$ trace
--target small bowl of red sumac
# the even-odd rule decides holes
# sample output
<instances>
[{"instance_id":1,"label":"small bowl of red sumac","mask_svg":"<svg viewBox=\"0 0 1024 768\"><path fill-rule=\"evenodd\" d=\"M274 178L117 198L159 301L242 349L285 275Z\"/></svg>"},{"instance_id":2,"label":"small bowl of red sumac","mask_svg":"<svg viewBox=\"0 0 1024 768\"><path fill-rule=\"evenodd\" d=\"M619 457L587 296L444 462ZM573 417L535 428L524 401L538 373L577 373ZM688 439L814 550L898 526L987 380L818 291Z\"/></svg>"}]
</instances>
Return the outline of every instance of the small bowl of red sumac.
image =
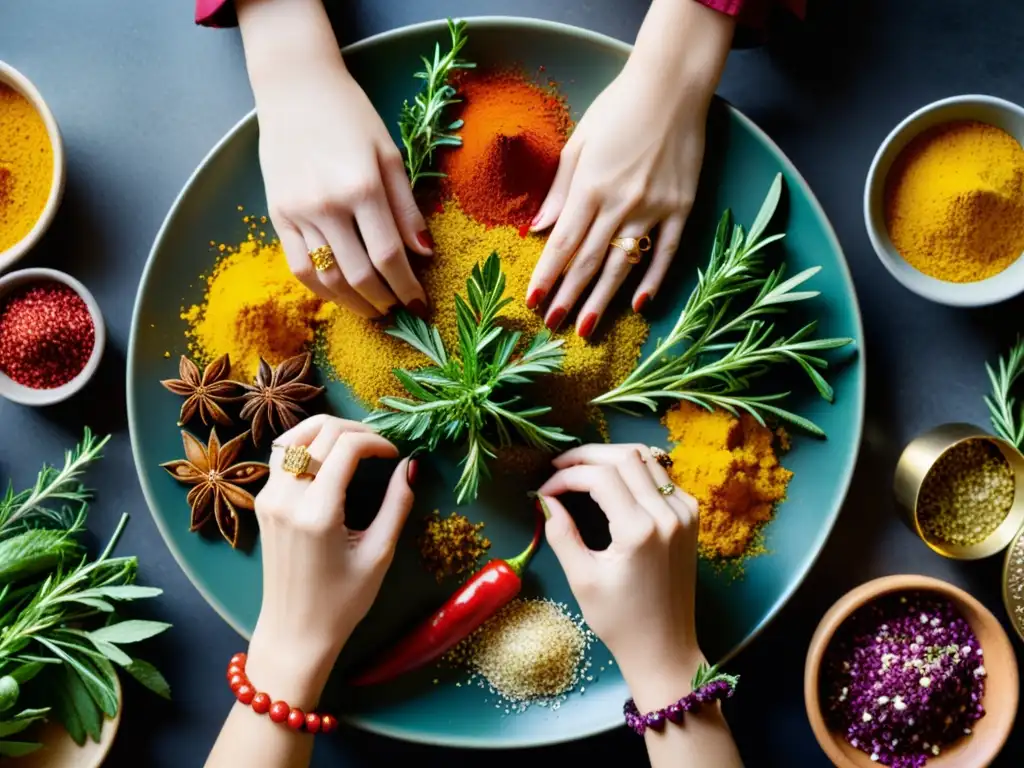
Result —
<instances>
[{"instance_id":1,"label":"small bowl of red sumac","mask_svg":"<svg viewBox=\"0 0 1024 768\"><path fill-rule=\"evenodd\" d=\"M98 368L105 344L105 326L98 304L86 288L77 279L56 270L39 268L16 271L0 277L0 397L25 405L44 406L64 401L82 389Z\"/></svg>"}]
</instances>

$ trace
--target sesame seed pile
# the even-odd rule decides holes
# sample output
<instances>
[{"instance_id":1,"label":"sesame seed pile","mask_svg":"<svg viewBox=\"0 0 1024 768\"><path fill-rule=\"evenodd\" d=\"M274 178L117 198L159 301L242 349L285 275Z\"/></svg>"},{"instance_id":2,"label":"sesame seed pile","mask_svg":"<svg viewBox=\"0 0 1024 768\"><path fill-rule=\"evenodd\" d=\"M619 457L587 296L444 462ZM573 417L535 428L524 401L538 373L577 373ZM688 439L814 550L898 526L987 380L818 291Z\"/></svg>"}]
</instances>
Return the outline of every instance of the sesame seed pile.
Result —
<instances>
[{"instance_id":1,"label":"sesame seed pile","mask_svg":"<svg viewBox=\"0 0 1024 768\"><path fill-rule=\"evenodd\" d=\"M986 672L983 662L983 652L971 627L948 600L932 593L913 592L883 597L857 611L844 622L828 647L823 667L822 694L826 716L832 729L843 732L850 745L868 754L871 760L895 768L922 768L929 757L940 755L944 747L971 733L974 722L984 716L982 702Z\"/></svg>"},{"instance_id":2,"label":"sesame seed pile","mask_svg":"<svg viewBox=\"0 0 1024 768\"><path fill-rule=\"evenodd\" d=\"M529 705L535 703L557 709L564 697L586 679L590 664L587 654L595 638L580 618L571 616L566 605L545 599L516 599L507 605L450 654L448 661L469 668L474 674L471 680L499 697L496 707L505 709L507 713L524 711Z\"/></svg>"},{"instance_id":3,"label":"sesame seed pile","mask_svg":"<svg viewBox=\"0 0 1024 768\"><path fill-rule=\"evenodd\" d=\"M985 540L1005 519L1013 503L1015 492L1015 480L1013 472L999 448L987 439L972 439L957 444L940 457L923 482L918 503L918 518L923 532L932 542L963 546L971 546Z\"/></svg>"}]
</instances>

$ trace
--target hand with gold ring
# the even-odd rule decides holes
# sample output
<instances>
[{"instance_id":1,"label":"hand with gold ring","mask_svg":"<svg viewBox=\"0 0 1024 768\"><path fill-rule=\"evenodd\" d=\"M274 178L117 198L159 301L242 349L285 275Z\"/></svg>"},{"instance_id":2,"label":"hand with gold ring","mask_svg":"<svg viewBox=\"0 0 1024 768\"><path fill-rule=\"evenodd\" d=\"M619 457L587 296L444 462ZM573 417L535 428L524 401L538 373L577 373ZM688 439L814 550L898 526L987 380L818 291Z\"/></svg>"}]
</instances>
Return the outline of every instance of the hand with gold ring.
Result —
<instances>
[{"instance_id":1,"label":"hand with gold ring","mask_svg":"<svg viewBox=\"0 0 1024 768\"><path fill-rule=\"evenodd\" d=\"M413 195L400 151L365 93L346 68L322 2L263 0L235 0L252 87L258 107L260 158L270 216L293 274L314 293L368 318L384 315L399 304L422 316L429 301L411 266L407 249L422 256L432 255L432 240Z\"/></svg>"},{"instance_id":2,"label":"hand with gold ring","mask_svg":"<svg viewBox=\"0 0 1024 768\"><path fill-rule=\"evenodd\" d=\"M392 444L363 424L322 415L310 417L279 437L271 454L269 479L255 500L263 562L262 604L248 651L247 674L258 688L307 712L314 710L339 652L376 598L413 500L412 482L416 472L415 460L403 459L394 470L379 512L364 532L346 526L346 509L363 497L348 488L361 461L368 458L397 459L398 451ZM207 766L236 765L244 754L255 758L249 765L304 765L290 750L305 751L314 739L289 735L288 729L254 726L252 710L238 706L232 713ZM308 451L309 463L304 467L285 467L286 458L300 457ZM288 759L274 759L280 750Z\"/></svg>"},{"instance_id":3,"label":"hand with gold ring","mask_svg":"<svg viewBox=\"0 0 1024 768\"><path fill-rule=\"evenodd\" d=\"M589 107L564 147L552 186L531 227L535 231L552 230L524 297L529 307L544 312L548 328L558 329L582 299L575 321L576 332L585 339L593 334L611 301L632 271L643 271L630 302L637 313L657 294L673 259L694 199L703 159L708 109L733 38L734 20L699 3L653 0L631 55L623 70Z\"/></svg>"}]
</instances>

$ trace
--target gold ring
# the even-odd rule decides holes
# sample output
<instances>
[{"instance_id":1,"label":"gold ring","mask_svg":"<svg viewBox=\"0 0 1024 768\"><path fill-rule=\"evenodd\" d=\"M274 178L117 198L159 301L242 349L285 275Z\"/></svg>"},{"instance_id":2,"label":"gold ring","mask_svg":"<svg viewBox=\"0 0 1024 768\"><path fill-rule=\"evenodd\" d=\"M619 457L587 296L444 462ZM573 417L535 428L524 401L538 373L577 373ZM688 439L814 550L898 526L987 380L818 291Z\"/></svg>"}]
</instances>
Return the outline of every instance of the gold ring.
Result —
<instances>
[{"instance_id":1,"label":"gold ring","mask_svg":"<svg viewBox=\"0 0 1024 768\"><path fill-rule=\"evenodd\" d=\"M664 485L658 487L659 493L664 496L670 496L674 494L676 490L676 486L671 482Z\"/></svg>"},{"instance_id":2,"label":"gold ring","mask_svg":"<svg viewBox=\"0 0 1024 768\"><path fill-rule=\"evenodd\" d=\"M652 244L650 236L646 234L638 238L630 237L615 238L610 242L610 246L621 249L625 252L627 263L634 265L639 263L642 259L642 254L651 250Z\"/></svg>"},{"instance_id":3,"label":"gold ring","mask_svg":"<svg viewBox=\"0 0 1024 768\"><path fill-rule=\"evenodd\" d=\"M312 457L305 445L290 445L288 446L282 446L285 448L282 463L282 469L298 478L308 474L309 467Z\"/></svg>"},{"instance_id":4,"label":"gold ring","mask_svg":"<svg viewBox=\"0 0 1024 768\"><path fill-rule=\"evenodd\" d=\"M329 245L323 245L309 251L309 257L316 271L321 272L328 270L335 265L336 261L334 253L332 249Z\"/></svg>"},{"instance_id":5,"label":"gold ring","mask_svg":"<svg viewBox=\"0 0 1024 768\"><path fill-rule=\"evenodd\" d=\"M673 462L669 453L662 449L656 446L651 446L649 449L652 457L656 462L664 468L668 469L673 466Z\"/></svg>"}]
</instances>

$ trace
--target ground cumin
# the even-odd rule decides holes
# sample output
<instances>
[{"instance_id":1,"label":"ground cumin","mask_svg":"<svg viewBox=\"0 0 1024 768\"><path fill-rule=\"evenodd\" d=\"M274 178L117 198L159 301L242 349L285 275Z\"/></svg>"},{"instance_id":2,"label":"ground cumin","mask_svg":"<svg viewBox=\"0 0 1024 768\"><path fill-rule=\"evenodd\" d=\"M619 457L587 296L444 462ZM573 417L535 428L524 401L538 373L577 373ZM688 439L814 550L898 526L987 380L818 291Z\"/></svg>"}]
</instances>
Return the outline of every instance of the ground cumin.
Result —
<instances>
[{"instance_id":1,"label":"ground cumin","mask_svg":"<svg viewBox=\"0 0 1024 768\"><path fill-rule=\"evenodd\" d=\"M251 381L256 373L260 356L275 365L302 352L313 340L316 323L323 318L322 302L291 274L280 244L276 242L265 243L255 238L236 247L218 246L222 254L209 274L203 300L198 304L182 309L181 317L188 322L189 351L203 361L228 353L232 364L231 377L244 382Z\"/></svg>"},{"instance_id":2,"label":"ground cumin","mask_svg":"<svg viewBox=\"0 0 1024 768\"><path fill-rule=\"evenodd\" d=\"M756 553L755 536L763 525L772 518L775 505L784 499L792 473L780 465L773 446L773 433L748 415L737 418L724 411L709 411L688 402L682 402L668 411L664 419L671 442L676 444L671 452L672 464L670 471L673 481L697 499L700 507L699 530L699 550L707 558L732 558Z\"/></svg>"},{"instance_id":3,"label":"ground cumin","mask_svg":"<svg viewBox=\"0 0 1024 768\"><path fill-rule=\"evenodd\" d=\"M524 298L532 272L544 245L544 237L533 235L521 236L514 226L489 227L467 216L455 202L449 202L427 220L435 245L435 256L426 262L420 278L432 303L430 322L436 324L449 349L456 349L457 341L454 294L465 293L465 283L473 266L495 251L499 254L506 277L506 294L516 299L502 311L508 323L530 335L544 328L542 317L526 308ZM589 343L575 334L571 326L558 335L566 341L563 373L541 377L528 396L532 402L553 406L548 418L578 434L588 422L603 425L601 414L588 401L621 382L635 366L649 329L642 316L627 312L611 323ZM422 367L428 361L405 343L388 336L379 324L367 321L342 308L332 307L325 327L323 351L336 376L349 385L354 395L367 406L374 406L383 395L401 395L405 392L392 373L394 367ZM526 467L528 460L520 451L514 457Z\"/></svg>"},{"instance_id":4,"label":"ground cumin","mask_svg":"<svg viewBox=\"0 0 1024 768\"><path fill-rule=\"evenodd\" d=\"M993 126L977 122L956 122L933 127L917 137L902 151L887 178L885 207L888 232L895 247L907 262L921 272L944 281L963 283L986 279L1006 269L1024 253L1024 149L1014 137Z\"/></svg>"},{"instance_id":5,"label":"ground cumin","mask_svg":"<svg viewBox=\"0 0 1024 768\"><path fill-rule=\"evenodd\" d=\"M25 97L6 84L0 83L0 254L9 249L19 242L33 229L48 201L52 187L54 167L53 150L46 127L41 115Z\"/></svg>"}]
</instances>

